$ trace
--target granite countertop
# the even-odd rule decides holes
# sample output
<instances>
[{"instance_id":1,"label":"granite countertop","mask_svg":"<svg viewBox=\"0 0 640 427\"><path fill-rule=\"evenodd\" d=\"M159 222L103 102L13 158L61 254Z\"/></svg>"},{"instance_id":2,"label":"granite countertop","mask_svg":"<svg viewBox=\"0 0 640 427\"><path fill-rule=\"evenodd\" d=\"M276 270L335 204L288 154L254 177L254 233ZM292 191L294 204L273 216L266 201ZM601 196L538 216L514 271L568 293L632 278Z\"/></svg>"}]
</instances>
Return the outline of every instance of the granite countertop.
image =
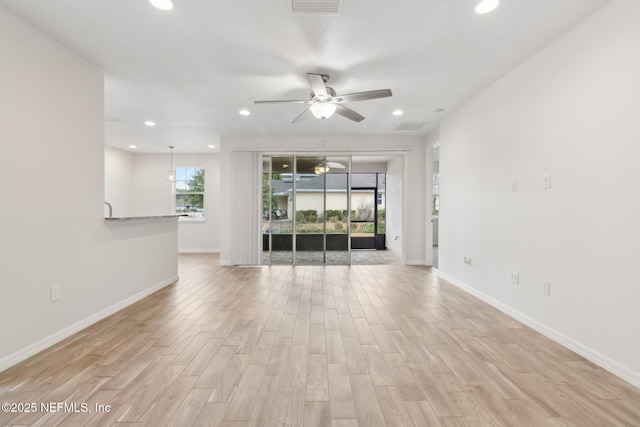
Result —
<instances>
[{"instance_id":1,"label":"granite countertop","mask_svg":"<svg viewBox=\"0 0 640 427\"><path fill-rule=\"evenodd\" d=\"M184 214L171 214L169 215L165 215L145 216L123 217L105 217L105 221L110 222L117 222L132 221L147 220L170 219L188 216Z\"/></svg>"}]
</instances>

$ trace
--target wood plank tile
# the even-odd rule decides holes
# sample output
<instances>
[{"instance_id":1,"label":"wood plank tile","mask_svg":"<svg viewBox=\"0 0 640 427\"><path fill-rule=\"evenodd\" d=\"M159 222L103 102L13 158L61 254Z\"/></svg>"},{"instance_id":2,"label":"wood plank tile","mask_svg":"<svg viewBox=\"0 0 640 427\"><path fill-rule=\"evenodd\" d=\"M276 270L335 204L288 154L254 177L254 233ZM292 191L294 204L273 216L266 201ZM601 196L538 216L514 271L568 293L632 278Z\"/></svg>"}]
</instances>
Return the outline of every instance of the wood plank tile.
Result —
<instances>
[{"instance_id":1,"label":"wood plank tile","mask_svg":"<svg viewBox=\"0 0 640 427\"><path fill-rule=\"evenodd\" d=\"M394 427L411 427L413 423L412 419L397 388L392 386L376 386L375 391L379 404L387 426Z\"/></svg>"},{"instance_id":2,"label":"wood plank tile","mask_svg":"<svg viewBox=\"0 0 640 427\"><path fill-rule=\"evenodd\" d=\"M307 369L306 388L305 401L329 401L328 370L328 364L325 354L309 354L308 356Z\"/></svg>"},{"instance_id":3,"label":"wood plank tile","mask_svg":"<svg viewBox=\"0 0 640 427\"><path fill-rule=\"evenodd\" d=\"M364 345L362 348L369 374L371 377L374 386L381 386L394 385L393 378L382 353L377 345Z\"/></svg>"},{"instance_id":4,"label":"wood plank tile","mask_svg":"<svg viewBox=\"0 0 640 427\"><path fill-rule=\"evenodd\" d=\"M357 418L356 413L354 399L347 367L346 364L337 364L329 363L328 370L331 418Z\"/></svg>"},{"instance_id":5,"label":"wood plank tile","mask_svg":"<svg viewBox=\"0 0 640 427\"><path fill-rule=\"evenodd\" d=\"M328 425L346 427L378 425L439 426L547 425L551 426L636 425L640 419L640 390L433 275L431 269L413 266L284 266L245 268L218 266L218 254L180 254L180 282L161 290L15 366L0 373L0 394L4 400L17 402L68 401L108 404L112 411L100 413L0 413L0 425L69 426L139 425L274 426Z\"/></svg>"},{"instance_id":6,"label":"wood plank tile","mask_svg":"<svg viewBox=\"0 0 640 427\"><path fill-rule=\"evenodd\" d=\"M365 358L358 338L349 336L343 338L345 354L345 358L350 374L368 374L368 365Z\"/></svg>"},{"instance_id":7,"label":"wood plank tile","mask_svg":"<svg viewBox=\"0 0 640 427\"><path fill-rule=\"evenodd\" d=\"M375 323L369 325L375 338L376 342L380 349L384 353L396 353L400 351L396 346L391 336L382 323Z\"/></svg>"},{"instance_id":8,"label":"wood plank tile","mask_svg":"<svg viewBox=\"0 0 640 427\"><path fill-rule=\"evenodd\" d=\"M304 415L304 426L325 427L331 427L331 419L330 406L328 402L317 402L315 401L311 402L307 401L309 402L305 402Z\"/></svg>"},{"instance_id":9,"label":"wood plank tile","mask_svg":"<svg viewBox=\"0 0 640 427\"><path fill-rule=\"evenodd\" d=\"M276 338L266 369L266 375L283 375L286 371L288 363L292 340L291 338Z\"/></svg>"},{"instance_id":10,"label":"wood plank tile","mask_svg":"<svg viewBox=\"0 0 640 427\"><path fill-rule=\"evenodd\" d=\"M225 421L233 420L237 421L244 420L250 420L255 406L259 396L260 388L265 372L265 365L259 365L249 364L243 374L236 393L234 394L224 418Z\"/></svg>"},{"instance_id":11,"label":"wood plank tile","mask_svg":"<svg viewBox=\"0 0 640 427\"><path fill-rule=\"evenodd\" d=\"M179 426L185 425L183 426L191 425L196 426L217 427L222 426L224 417L229 405L228 403L213 403L209 402L204 405L201 411L197 414L197 418L193 424L181 424L177 423L172 425Z\"/></svg>"},{"instance_id":12,"label":"wood plank tile","mask_svg":"<svg viewBox=\"0 0 640 427\"><path fill-rule=\"evenodd\" d=\"M309 331L309 353L321 353L323 354L327 352L326 347L326 338L324 324L310 324Z\"/></svg>"},{"instance_id":13,"label":"wood plank tile","mask_svg":"<svg viewBox=\"0 0 640 427\"><path fill-rule=\"evenodd\" d=\"M234 398L244 373L249 363L250 356L246 354L233 354L223 371L216 379L209 397L208 402L229 402Z\"/></svg>"},{"instance_id":14,"label":"wood plank tile","mask_svg":"<svg viewBox=\"0 0 640 427\"><path fill-rule=\"evenodd\" d=\"M283 387L280 400L280 405L278 409L278 426L289 427L303 425L304 421L305 387Z\"/></svg>"},{"instance_id":15,"label":"wood plank tile","mask_svg":"<svg viewBox=\"0 0 640 427\"><path fill-rule=\"evenodd\" d=\"M329 330L324 332L326 337L327 358L329 363L346 363L346 358L345 353L344 346L341 334L339 330Z\"/></svg>"},{"instance_id":16,"label":"wood plank tile","mask_svg":"<svg viewBox=\"0 0 640 427\"><path fill-rule=\"evenodd\" d=\"M283 376L283 385L286 387L297 387L305 385L307 374L307 346L303 345L292 345L291 347L286 370Z\"/></svg>"},{"instance_id":17,"label":"wood plank tile","mask_svg":"<svg viewBox=\"0 0 640 427\"><path fill-rule=\"evenodd\" d=\"M249 424L249 426L261 427L264 426L273 426L277 425L278 412L277 409L280 403L280 398L282 387L282 378L279 376L265 376L262 381L260 388Z\"/></svg>"},{"instance_id":18,"label":"wood plank tile","mask_svg":"<svg viewBox=\"0 0 640 427\"><path fill-rule=\"evenodd\" d=\"M204 370L195 384L193 388L198 388L213 389L222 376L232 358L234 357L237 347L235 346L230 346L222 345Z\"/></svg>"},{"instance_id":19,"label":"wood plank tile","mask_svg":"<svg viewBox=\"0 0 640 427\"><path fill-rule=\"evenodd\" d=\"M384 427L386 423L379 404L374 387L369 376L365 374L358 374L356 375L350 375L351 382L358 421L360 425L375 427L377 426Z\"/></svg>"}]
</instances>

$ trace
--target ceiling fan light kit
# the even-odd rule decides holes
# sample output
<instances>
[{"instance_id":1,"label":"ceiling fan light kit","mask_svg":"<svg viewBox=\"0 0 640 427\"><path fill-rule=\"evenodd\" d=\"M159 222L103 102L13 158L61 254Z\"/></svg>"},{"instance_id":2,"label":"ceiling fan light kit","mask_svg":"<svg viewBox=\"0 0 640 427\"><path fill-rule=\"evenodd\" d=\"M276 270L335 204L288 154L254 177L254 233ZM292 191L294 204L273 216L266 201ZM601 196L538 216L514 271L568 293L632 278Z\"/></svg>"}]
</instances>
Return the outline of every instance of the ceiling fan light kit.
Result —
<instances>
[{"instance_id":1,"label":"ceiling fan light kit","mask_svg":"<svg viewBox=\"0 0 640 427\"><path fill-rule=\"evenodd\" d=\"M174 6L172 1L170 0L149 0L150 3L155 7L161 10L166 11L172 10Z\"/></svg>"},{"instance_id":2,"label":"ceiling fan light kit","mask_svg":"<svg viewBox=\"0 0 640 427\"><path fill-rule=\"evenodd\" d=\"M499 0L481 0L477 5L474 11L478 14L483 14L488 13L492 11L499 6L500 2Z\"/></svg>"},{"instance_id":3,"label":"ceiling fan light kit","mask_svg":"<svg viewBox=\"0 0 640 427\"><path fill-rule=\"evenodd\" d=\"M309 108L314 116L319 119L325 119L331 117L335 112L338 107L334 104L328 103L319 103L311 104Z\"/></svg>"},{"instance_id":4,"label":"ceiling fan light kit","mask_svg":"<svg viewBox=\"0 0 640 427\"><path fill-rule=\"evenodd\" d=\"M291 122L298 123L304 120L310 113L315 117L319 119L325 119L330 117L335 113L353 121L358 122L362 121L365 117L343 105L344 103L370 100L392 96L391 89L385 89L354 93L342 95L337 95L333 88L326 86L330 76L321 74L307 73L307 78L312 91L311 99L307 100L281 100L255 101L255 104L286 103L296 103L307 104L310 106Z\"/></svg>"}]
</instances>

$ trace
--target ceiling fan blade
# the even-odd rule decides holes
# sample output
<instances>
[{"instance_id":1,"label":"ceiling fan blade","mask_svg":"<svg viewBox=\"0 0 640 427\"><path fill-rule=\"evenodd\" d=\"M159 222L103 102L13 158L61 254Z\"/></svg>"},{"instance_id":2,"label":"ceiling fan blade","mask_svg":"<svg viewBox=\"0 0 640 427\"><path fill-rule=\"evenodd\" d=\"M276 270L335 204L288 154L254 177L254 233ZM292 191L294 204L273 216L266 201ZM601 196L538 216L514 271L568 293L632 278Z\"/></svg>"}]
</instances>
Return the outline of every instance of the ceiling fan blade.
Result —
<instances>
[{"instance_id":1,"label":"ceiling fan blade","mask_svg":"<svg viewBox=\"0 0 640 427\"><path fill-rule=\"evenodd\" d=\"M387 97L391 97L392 93L390 89L383 89L381 90L377 90L361 92L354 93L342 95L338 95L332 98L334 102L355 102Z\"/></svg>"},{"instance_id":2,"label":"ceiling fan blade","mask_svg":"<svg viewBox=\"0 0 640 427\"><path fill-rule=\"evenodd\" d=\"M365 117L354 111L350 109L339 104L336 104L337 109L336 109L335 113L340 115L346 118L356 122L359 122L365 119Z\"/></svg>"},{"instance_id":3,"label":"ceiling fan blade","mask_svg":"<svg viewBox=\"0 0 640 427\"><path fill-rule=\"evenodd\" d=\"M325 83L322 75L318 74L307 73L307 77L311 88L314 95L323 99L328 98L328 95Z\"/></svg>"},{"instance_id":4,"label":"ceiling fan blade","mask_svg":"<svg viewBox=\"0 0 640 427\"><path fill-rule=\"evenodd\" d=\"M304 103L309 104L313 102L310 100L267 100L265 101L254 101L255 104L264 104L283 103Z\"/></svg>"},{"instance_id":5,"label":"ceiling fan blade","mask_svg":"<svg viewBox=\"0 0 640 427\"><path fill-rule=\"evenodd\" d=\"M311 114L311 110L308 108L304 111L292 121L292 124L296 124L299 123L305 119Z\"/></svg>"}]
</instances>

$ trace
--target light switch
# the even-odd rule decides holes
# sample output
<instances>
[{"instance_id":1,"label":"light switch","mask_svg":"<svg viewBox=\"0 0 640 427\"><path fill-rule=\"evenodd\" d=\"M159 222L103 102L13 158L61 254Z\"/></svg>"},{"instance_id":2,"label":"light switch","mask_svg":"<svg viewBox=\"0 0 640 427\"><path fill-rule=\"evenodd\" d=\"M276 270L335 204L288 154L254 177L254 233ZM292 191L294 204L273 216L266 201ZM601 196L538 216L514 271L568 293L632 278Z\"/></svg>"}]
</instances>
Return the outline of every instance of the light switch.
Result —
<instances>
[{"instance_id":1,"label":"light switch","mask_svg":"<svg viewBox=\"0 0 640 427\"><path fill-rule=\"evenodd\" d=\"M547 174L545 175L544 176L544 189L550 189L552 185L551 179L551 175Z\"/></svg>"}]
</instances>

